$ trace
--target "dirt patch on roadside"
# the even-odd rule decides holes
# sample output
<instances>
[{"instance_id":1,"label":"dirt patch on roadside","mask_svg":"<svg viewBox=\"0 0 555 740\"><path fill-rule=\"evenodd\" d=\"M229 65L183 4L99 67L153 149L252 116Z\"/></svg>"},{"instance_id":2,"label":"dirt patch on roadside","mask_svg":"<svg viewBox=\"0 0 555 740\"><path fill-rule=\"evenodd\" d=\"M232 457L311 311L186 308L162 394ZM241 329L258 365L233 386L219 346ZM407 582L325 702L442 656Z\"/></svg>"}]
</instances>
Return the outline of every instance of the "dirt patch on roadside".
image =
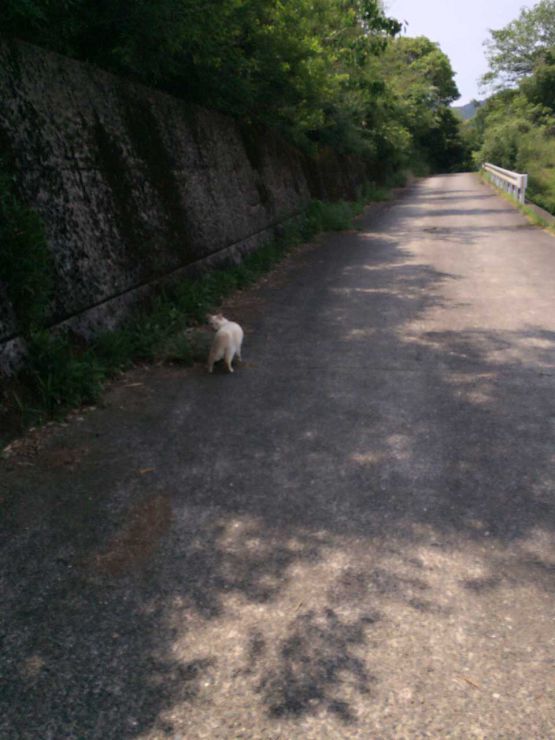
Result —
<instances>
[{"instance_id":1,"label":"dirt patch on roadside","mask_svg":"<svg viewBox=\"0 0 555 740\"><path fill-rule=\"evenodd\" d=\"M127 520L120 529L109 541L103 551L94 555L87 564L101 574L117 577L143 565L153 556L162 538L170 528L172 517L171 503L167 496L159 494L150 497L133 506L128 513Z\"/></svg>"}]
</instances>

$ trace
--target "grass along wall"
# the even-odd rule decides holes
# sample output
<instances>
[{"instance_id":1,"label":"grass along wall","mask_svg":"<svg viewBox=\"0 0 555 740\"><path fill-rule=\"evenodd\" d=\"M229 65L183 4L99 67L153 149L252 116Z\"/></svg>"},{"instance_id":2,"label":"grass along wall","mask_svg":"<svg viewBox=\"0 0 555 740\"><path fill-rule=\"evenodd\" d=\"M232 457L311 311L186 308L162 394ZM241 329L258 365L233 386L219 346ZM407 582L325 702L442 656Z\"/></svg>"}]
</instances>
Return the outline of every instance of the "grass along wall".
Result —
<instances>
[{"instance_id":1,"label":"grass along wall","mask_svg":"<svg viewBox=\"0 0 555 740\"><path fill-rule=\"evenodd\" d=\"M328 152L312 160L267 129L250 129L221 114L195 107L165 94L120 79L95 68L24 43L0 40L0 179L4 177L4 192L30 220L37 219L33 249L24 243L21 258L36 267L39 253L41 268L23 289L32 305L41 304L34 321L45 327L66 323L75 334L88 337L119 324L133 306L159 284L216 260L234 260L272 239L281 226L305 208L312 197L333 199L352 196L368 176L365 164ZM13 300L23 273L5 263L0 276L0 372L9 373L17 366L25 345L24 301Z\"/></svg>"}]
</instances>

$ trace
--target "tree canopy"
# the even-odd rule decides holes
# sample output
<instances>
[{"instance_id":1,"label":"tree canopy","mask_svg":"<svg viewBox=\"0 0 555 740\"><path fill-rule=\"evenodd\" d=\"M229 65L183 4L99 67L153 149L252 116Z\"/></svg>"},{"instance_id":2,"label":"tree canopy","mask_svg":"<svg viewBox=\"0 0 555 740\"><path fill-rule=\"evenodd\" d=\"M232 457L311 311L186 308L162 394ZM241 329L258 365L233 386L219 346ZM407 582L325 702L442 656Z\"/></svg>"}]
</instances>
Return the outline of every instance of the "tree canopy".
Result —
<instances>
[{"instance_id":1,"label":"tree canopy","mask_svg":"<svg viewBox=\"0 0 555 740\"><path fill-rule=\"evenodd\" d=\"M475 117L465 124L465 136L468 144L474 151L475 164L487 161L509 169L529 174L527 197L555 214L555 0L541 0L533 8L521 11L519 17L504 28L493 32L488 48L490 69L484 80L495 84L496 91L479 109Z\"/></svg>"},{"instance_id":2,"label":"tree canopy","mask_svg":"<svg viewBox=\"0 0 555 740\"><path fill-rule=\"evenodd\" d=\"M329 145L339 151L356 153L397 166L409 160L415 147L421 160L435 167L455 164L440 164L441 156L426 157L430 130L448 129L457 137L447 106L458 95L449 61L437 45L424 38L398 38L402 25L384 12L381 0L5 0L0 11L0 23L5 33L95 64L113 72L156 87L202 105L224 111L248 123L264 123L280 130L298 145L310 149Z\"/></svg>"},{"instance_id":3,"label":"tree canopy","mask_svg":"<svg viewBox=\"0 0 555 740\"><path fill-rule=\"evenodd\" d=\"M490 68L483 78L485 84L493 84L499 89L516 83L526 76L531 75L538 66L544 63L549 50L555 48L555 0L540 0L532 9L523 8L519 16L502 29L490 31L491 38L485 42L487 59Z\"/></svg>"}]
</instances>

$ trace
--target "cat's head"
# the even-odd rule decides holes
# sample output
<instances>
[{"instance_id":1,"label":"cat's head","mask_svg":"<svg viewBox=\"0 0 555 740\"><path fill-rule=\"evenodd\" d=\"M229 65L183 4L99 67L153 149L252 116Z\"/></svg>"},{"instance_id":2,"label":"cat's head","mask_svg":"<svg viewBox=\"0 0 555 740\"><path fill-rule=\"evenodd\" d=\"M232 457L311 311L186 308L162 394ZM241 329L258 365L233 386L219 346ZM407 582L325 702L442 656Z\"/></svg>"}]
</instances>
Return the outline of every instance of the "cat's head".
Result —
<instances>
[{"instance_id":1,"label":"cat's head","mask_svg":"<svg viewBox=\"0 0 555 740\"><path fill-rule=\"evenodd\" d=\"M207 314L207 320L211 327L216 330L218 329L227 321L221 313L213 315Z\"/></svg>"}]
</instances>

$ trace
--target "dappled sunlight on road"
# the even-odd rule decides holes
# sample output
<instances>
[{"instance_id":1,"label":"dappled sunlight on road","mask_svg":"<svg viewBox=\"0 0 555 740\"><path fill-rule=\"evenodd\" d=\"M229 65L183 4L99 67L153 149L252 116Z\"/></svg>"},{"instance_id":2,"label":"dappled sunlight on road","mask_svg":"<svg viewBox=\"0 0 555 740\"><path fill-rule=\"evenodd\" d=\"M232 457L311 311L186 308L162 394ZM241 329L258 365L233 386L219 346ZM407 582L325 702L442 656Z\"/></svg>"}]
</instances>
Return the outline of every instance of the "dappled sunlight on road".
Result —
<instances>
[{"instance_id":1,"label":"dappled sunlight on road","mask_svg":"<svg viewBox=\"0 0 555 740\"><path fill-rule=\"evenodd\" d=\"M9 692L19 700L38 695L33 726L62 721L67 709L90 735L154 740L162 736L319 738L430 735L493 737L501 727L511 727L517 737L544 737L552 719L553 696L545 680L550 668L554 568L552 499L555 488L553 447L555 334L552 284L541 275L545 245L516 252L508 273L519 290L530 281L529 300L498 297L496 265L512 262L485 231L429 232L428 205L455 197L463 210L477 186L469 176L428 181L366 232L332 236L273 288L265 285L233 300L234 315L246 326L245 355L254 360L232 376L176 367L144 370L137 387L115 386L88 420L57 432L29 466L9 471L15 492L6 509L5 581L9 613L19 626L5 650L12 669ZM478 202L491 203L490 192L477 190ZM472 184L447 193L445 182Z\"/></svg>"},{"instance_id":2,"label":"dappled sunlight on road","mask_svg":"<svg viewBox=\"0 0 555 740\"><path fill-rule=\"evenodd\" d=\"M547 636L555 561L550 501L554 489L551 416L536 413L553 403L552 375L541 373L553 365L553 338L547 314L541 322L503 311L497 322L483 309L489 298L471 285L473 275L447 258L450 249L473 248L504 227L462 225L450 231L406 229L424 203L475 198L471 193L421 188L410 201L397 207L398 220L383 231L350 235L354 255L322 284L326 303L306 307L303 321L318 340L318 350L288 357L287 370L296 388L295 403L283 410L281 397L249 388L267 412L231 466L229 453L216 449L213 462L223 491L215 496L208 536L197 538L207 570L181 610L167 610L173 636L168 659L209 665L199 676L199 700L176 702L163 711L149 738L166 722L173 730L194 736L213 733L210 715L226 706L230 734L257 723L261 711L274 730L288 737L336 737L370 727L379 733L395 717L396 732L411 735L423 729L438 737L444 730L438 717L449 716L453 733L492 734L509 716L522 718L519 728L538 736L549 721L551 699L542 677L551 658ZM283 303L278 321L279 337L267 352L298 332L298 316ZM485 220L496 208L488 191L477 196L487 204ZM257 439L271 440L267 455Z\"/></svg>"},{"instance_id":3,"label":"dappled sunlight on road","mask_svg":"<svg viewBox=\"0 0 555 740\"><path fill-rule=\"evenodd\" d=\"M219 613L201 622L187 609L170 609L167 616L175 637L170 649L171 660L206 667L200 671L194 701L189 697L162 712L152 732L141 736L154 738L165 724L188 736L202 736L213 727L209 709L223 705L233 696L230 729L243 727L263 710L281 732L316 738L324 726L331 730L354 724L378 725L386 720L392 702L411 706L403 730L415 731L429 710L414 700L419 686L449 702L458 714L471 704L478 710L491 694L498 694L503 703L509 699L510 674L497 670L499 655L506 655L517 674L529 682L527 689L542 698L533 709L541 715L550 710L541 676L531 686L527 666L548 660L549 647L540 628L520 648L516 636L534 622L535 611L545 609L547 565L534 550L535 543L543 549L547 533L538 526L515 547L498 547L482 521L475 519L466 523L477 534L468 540L437 530L435 526L401 519L395 529L370 538L299 529L297 535L268 529L266 522L232 517L223 527L219 546L234 559L250 558L253 539L239 535L247 530L258 540L267 536L283 550L295 551L298 557L283 565L279 587L268 600L254 599L248 592L223 589ZM500 615L494 631L482 619L482 604L485 595L496 604ZM515 599L525 601L526 608L515 613L511 607ZM519 706L520 697L511 695L509 707ZM308 542L312 553L309 559L302 556ZM415 646L426 645L425 658Z\"/></svg>"},{"instance_id":4,"label":"dappled sunlight on road","mask_svg":"<svg viewBox=\"0 0 555 740\"><path fill-rule=\"evenodd\" d=\"M347 339L351 339L355 340L362 339L367 339L377 334L379 330L375 328L370 327L362 329L363 328L352 329L346 336Z\"/></svg>"},{"instance_id":5,"label":"dappled sunlight on road","mask_svg":"<svg viewBox=\"0 0 555 740\"><path fill-rule=\"evenodd\" d=\"M469 363L476 362L487 363L492 372L503 372L504 368L517 368L533 370L555 369L555 331L550 331L537 327L527 327L520 331L501 331L497 332L477 330L462 330L456 332L422 331L418 334L412 333L412 326L408 331L407 341L411 344L442 353L452 359L457 359Z\"/></svg>"}]
</instances>

